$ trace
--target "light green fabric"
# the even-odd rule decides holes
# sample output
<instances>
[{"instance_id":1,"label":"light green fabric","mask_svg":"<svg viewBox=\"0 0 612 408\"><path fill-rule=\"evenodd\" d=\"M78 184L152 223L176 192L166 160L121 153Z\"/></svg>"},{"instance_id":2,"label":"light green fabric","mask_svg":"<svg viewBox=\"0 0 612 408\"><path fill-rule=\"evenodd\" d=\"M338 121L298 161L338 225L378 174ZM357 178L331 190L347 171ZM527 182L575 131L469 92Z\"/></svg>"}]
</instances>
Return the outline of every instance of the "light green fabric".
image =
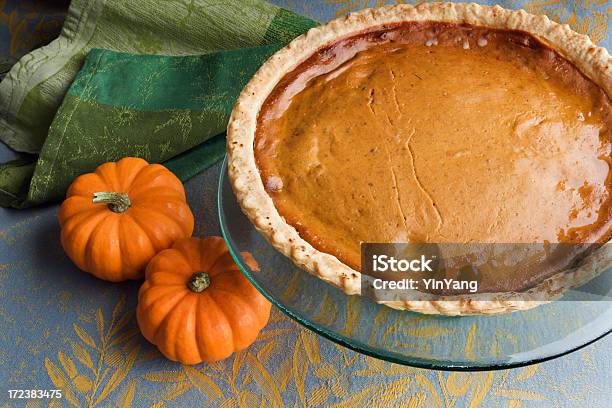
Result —
<instances>
[{"instance_id":1,"label":"light green fabric","mask_svg":"<svg viewBox=\"0 0 612 408\"><path fill-rule=\"evenodd\" d=\"M236 97L257 68L274 52L293 38L317 23L259 0L195 1L188 7L181 2L138 0L115 2L73 0L62 34L56 41L22 58L0 85L0 135L3 141L17 151L40 153L38 159L26 158L0 165L0 205L20 208L62 198L69 183L75 176L94 169L98 164L126 156L139 156L153 162L162 162L183 153L175 162L165 163L184 180L218 160L223 154L223 135L208 143L207 149L194 147L223 132ZM91 48L99 46L130 52L126 53ZM143 53L176 55L139 55Z\"/></svg>"}]
</instances>

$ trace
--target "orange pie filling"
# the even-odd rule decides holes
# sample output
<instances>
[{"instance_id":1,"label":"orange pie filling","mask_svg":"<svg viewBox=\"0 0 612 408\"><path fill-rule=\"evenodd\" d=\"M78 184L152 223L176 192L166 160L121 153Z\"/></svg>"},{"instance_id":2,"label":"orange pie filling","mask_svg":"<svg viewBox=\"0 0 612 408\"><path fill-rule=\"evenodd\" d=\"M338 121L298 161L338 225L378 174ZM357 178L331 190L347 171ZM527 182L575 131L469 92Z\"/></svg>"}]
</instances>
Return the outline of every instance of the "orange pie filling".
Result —
<instances>
[{"instance_id":1,"label":"orange pie filling","mask_svg":"<svg viewBox=\"0 0 612 408\"><path fill-rule=\"evenodd\" d=\"M355 269L360 271L360 242L507 243L578 242L605 242L610 238L612 221L611 191L612 111L608 96L564 58L526 33L436 22L411 22L378 29L340 40L318 51L282 79L264 103L259 114L254 149L261 178L280 215L317 249L331 254Z\"/></svg>"}]
</instances>

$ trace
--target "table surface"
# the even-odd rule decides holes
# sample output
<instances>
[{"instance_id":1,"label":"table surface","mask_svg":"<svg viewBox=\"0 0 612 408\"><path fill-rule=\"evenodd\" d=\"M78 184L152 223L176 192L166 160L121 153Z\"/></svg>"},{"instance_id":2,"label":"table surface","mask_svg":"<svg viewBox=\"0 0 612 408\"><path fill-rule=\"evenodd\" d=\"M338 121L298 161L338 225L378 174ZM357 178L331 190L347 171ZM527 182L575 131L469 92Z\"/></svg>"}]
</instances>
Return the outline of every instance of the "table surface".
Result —
<instances>
[{"instance_id":1,"label":"table surface","mask_svg":"<svg viewBox=\"0 0 612 408\"><path fill-rule=\"evenodd\" d=\"M579 351L552 361L519 369L477 373L452 373L404 367L361 355L341 347L306 330L274 309L271 320L254 345L223 362L187 367L167 360L139 334L133 315L139 282L112 284L93 278L74 267L60 248L56 204L33 209L19 211L0 209L0 392L0 405L23 406L25 401L8 400L8 389L64 389L63 406L236 406L301 406L334 405L351 407L358 405L386 406L393 403L409 406L568 406L605 407L612 398L612 336L607 337ZM507 7L522 7L547 13L589 34L609 48L607 22L611 10L605 1L566 2L553 0L545 2L504 2ZM220 163L186 183L188 199L196 218L195 236L220 235L216 209L216 192ZM383 2L326 0L318 1L279 0L275 3L322 21L351 10ZM28 26L36 27L36 19L9 1L0 3L0 22L5 21L13 13L12 27L18 26L21 15ZM16 30L0 23L0 57L7 60L24 52L20 45L5 46ZM3 145L0 149L0 160L7 160L12 154ZM47 401L30 401L29 406L48 405ZM25 35L34 44L39 41Z\"/></svg>"}]
</instances>

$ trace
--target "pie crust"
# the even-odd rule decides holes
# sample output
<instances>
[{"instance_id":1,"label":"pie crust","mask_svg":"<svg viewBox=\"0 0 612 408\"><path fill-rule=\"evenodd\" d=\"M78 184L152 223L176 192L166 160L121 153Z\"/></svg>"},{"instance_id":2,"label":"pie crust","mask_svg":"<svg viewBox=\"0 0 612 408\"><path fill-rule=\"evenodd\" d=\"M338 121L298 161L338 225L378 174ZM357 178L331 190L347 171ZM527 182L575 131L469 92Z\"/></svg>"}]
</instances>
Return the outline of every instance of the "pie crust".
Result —
<instances>
[{"instance_id":1,"label":"pie crust","mask_svg":"<svg viewBox=\"0 0 612 408\"><path fill-rule=\"evenodd\" d=\"M308 31L271 57L258 71L241 93L229 120L227 141L228 157L228 174L239 204L249 219L274 247L301 268L351 295L361 294L361 274L331 255L320 251L300 237L296 229L285 221L276 208L261 179L254 152L254 143L259 112L266 99L281 79L319 49L337 40L385 25L410 21L430 21L468 24L496 29L506 29L527 32L553 49L574 65L608 95L612 95L612 66L610 56L604 48L596 47L587 36L575 33L566 25L560 25L543 16L534 16L522 10L510 11L497 6L493 7L474 4L426 3L418 6L400 5L360 11ZM392 308L409 310L422 313L451 315L500 313L528 309L553 300L569 289L586 283L611 264L610 247L607 241L575 268L558 273L521 294L519 301L514 293L459 295L439 300L412 300L403 298L391 301L379 299L374 300Z\"/></svg>"}]
</instances>

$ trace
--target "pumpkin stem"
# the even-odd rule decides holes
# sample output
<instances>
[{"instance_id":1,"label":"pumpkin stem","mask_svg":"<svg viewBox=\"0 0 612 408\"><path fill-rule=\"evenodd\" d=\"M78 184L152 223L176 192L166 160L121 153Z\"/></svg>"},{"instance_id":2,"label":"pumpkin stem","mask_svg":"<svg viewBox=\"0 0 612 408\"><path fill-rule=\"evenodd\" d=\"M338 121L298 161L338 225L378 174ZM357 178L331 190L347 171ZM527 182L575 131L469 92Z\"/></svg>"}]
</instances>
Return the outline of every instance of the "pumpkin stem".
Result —
<instances>
[{"instance_id":1,"label":"pumpkin stem","mask_svg":"<svg viewBox=\"0 0 612 408\"><path fill-rule=\"evenodd\" d=\"M131 202L127 193L113 192L97 192L93 194L93 198L92 200L94 204L104 203L107 204L109 209L114 212L119 213L124 212L131 207Z\"/></svg>"},{"instance_id":2,"label":"pumpkin stem","mask_svg":"<svg viewBox=\"0 0 612 408\"><path fill-rule=\"evenodd\" d=\"M196 293L200 293L210 286L210 278L208 274L204 272L198 272L193 274L191 278L186 285L190 288L189 289Z\"/></svg>"}]
</instances>

